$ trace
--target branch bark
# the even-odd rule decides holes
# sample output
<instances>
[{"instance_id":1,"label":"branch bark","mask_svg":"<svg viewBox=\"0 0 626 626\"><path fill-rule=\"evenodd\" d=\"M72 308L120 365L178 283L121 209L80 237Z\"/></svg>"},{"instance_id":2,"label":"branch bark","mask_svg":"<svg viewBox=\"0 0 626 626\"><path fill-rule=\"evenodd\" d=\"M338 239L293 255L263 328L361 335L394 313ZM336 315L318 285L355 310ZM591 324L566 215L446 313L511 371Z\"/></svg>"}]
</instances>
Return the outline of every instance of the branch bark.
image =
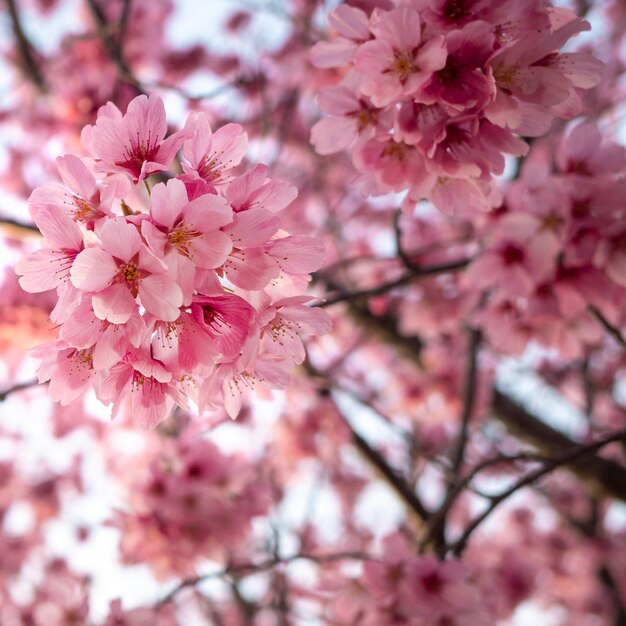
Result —
<instances>
[{"instance_id":1,"label":"branch bark","mask_svg":"<svg viewBox=\"0 0 626 626\"><path fill-rule=\"evenodd\" d=\"M15 0L7 0L7 5L17 46L21 57L21 64L23 72L28 79L44 94L47 90L47 84L38 64L35 57L35 50L23 30L18 9Z\"/></svg>"}]
</instances>

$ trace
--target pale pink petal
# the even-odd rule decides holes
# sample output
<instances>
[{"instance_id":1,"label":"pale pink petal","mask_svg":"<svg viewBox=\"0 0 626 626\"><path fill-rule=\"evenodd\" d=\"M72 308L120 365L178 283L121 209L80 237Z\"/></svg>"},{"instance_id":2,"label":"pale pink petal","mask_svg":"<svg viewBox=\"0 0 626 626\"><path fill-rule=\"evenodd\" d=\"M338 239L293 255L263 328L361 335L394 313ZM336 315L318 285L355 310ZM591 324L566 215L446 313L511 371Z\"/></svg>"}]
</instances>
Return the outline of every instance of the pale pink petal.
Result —
<instances>
[{"instance_id":1,"label":"pale pink petal","mask_svg":"<svg viewBox=\"0 0 626 626\"><path fill-rule=\"evenodd\" d=\"M165 274L154 274L142 280L139 287L139 296L141 303L147 311L159 319L165 321L174 321L180 316L180 308L183 302L183 295L179 286L175 283Z\"/></svg>"},{"instance_id":2,"label":"pale pink petal","mask_svg":"<svg viewBox=\"0 0 626 626\"><path fill-rule=\"evenodd\" d=\"M143 246L137 227L129 223L124 218L115 218L107 221L103 226L100 232L100 238L104 249L111 255L122 260L127 261L137 254Z\"/></svg>"},{"instance_id":3,"label":"pale pink petal","mask_svg":"<svg viewBox=\"0 0 626 626\"><path fill-rule=\"evenodd\" d=\"M57 158L55 162L59 173L64 183L77 195L87 200L91 199L96 190L96 182L94 176L87 168L81 159L71 154L68 154Z\"/></svg>"},{"instance_id":4,"label":"pale pink petal","mask_svg":"<svg viewBox=\"0 0 626 626\"><path fill-rule=\"evenodd\" d=\"M152 205L151 210L151 215L157 223L164 226L171 227L177 218L181 215L183 208L188 202L187 192L183 182L176 179L171 179L166 183L158 183L152 188L151 201Z\"/></svg>"},{"instance_id":5,"label":"pale pink petal","mask_svg":"<svg viewBox=\"0 0 626 626\"><path fill-rule=\"evenodd\" d=\"M356 138L358 134L356 121L351 118L330 116L320 120L311 128L311 141L317 153L323 156L336 153L349 146Z\"/></svg>"},{"instance_id":6,"label":"pale pink petal","mask_svg":"<svg viewBox=\"0 0 626 626\"><path fill-rule=\"evenodd\" d=\"M87 248L78 254L70 270L71 282L76 288L88 291L96 292L105 289L111 282L117 270L117 266L111 255L99 248Z\"/></svg>"},{"instance_id":7,"label":"pale pink petal","mask_svg":"<svg viewBox=\"0 0 626 626\"><path fill-rule=\"evenodd\" d=\"M92 304L95 316L99 319L108 321L114 324L125 324L131 316L137 309L137 304L128 289L123 285L114 285L92 296Z\"/></svg>"}]
</instances>

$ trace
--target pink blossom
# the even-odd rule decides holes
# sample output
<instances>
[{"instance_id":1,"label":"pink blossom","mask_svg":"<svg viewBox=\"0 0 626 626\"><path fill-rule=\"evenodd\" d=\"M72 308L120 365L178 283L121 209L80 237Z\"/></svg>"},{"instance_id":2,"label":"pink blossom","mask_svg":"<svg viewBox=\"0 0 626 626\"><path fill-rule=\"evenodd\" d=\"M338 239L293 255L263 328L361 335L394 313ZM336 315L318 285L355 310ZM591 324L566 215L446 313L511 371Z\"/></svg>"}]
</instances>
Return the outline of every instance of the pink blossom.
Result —
<instances>
[{"instance_id":1,"label":"pink blossom","mask_svg":"<svg viewBox=\"0 0 626 626\"><path fill-rule=\"evenodd\" d=\"M55 205L32 207L33 215L43 235L43 247L19 261L16 267L16 271L21 277L19 282L23 289L30 292L41 292L60 287L66 281L70 278L71 269L77 257L84 248L83 235L79 227Z\"/></svg>"},{"instance_id":2,"label":"pink blossom","mask_svg":"<svg viewBox=\"0 0 626 626\"><path fill-rule=\"evenodd\" d=\"M317 42L312 48L310 53L312 63L316 66L322 68L329 68L341 66L351 61L359 45L371 38L367 15L357 7L342 4L329 14L329 22L339 36L331 41Z\"/></svg>"},{"instance_id":3,"label":"pink blossom","mask_svg":"<svg viewBox=\"0 0 626 626\"><path fill-rule=\"evenodd\" d=\"M318 108L329 115L318 121L311 129L311 141L319 155L325 155L337 152L349 146L358 138L363 140L369 138L379 129L389 128L391 117L390 113L371 105L369 98L361 97L353 91L343 86L334 86L319 93L316 100Z\"/></svg>"},{"instance_id":4,"label":"pink blossom","mask_svg":"<svg viewBox=\"0 0 626 626\"><path fill-rule=\"evenodd\" d=\"M403 96L413 95L418 89L428 81L433 73L443 68L446 62L446 48L443 37L433 37L424 42L421 41L421 21L418 13L407 7L400 7L389 12L379 14L378 18L369 25L376 39L360 45L354 60L355 69L367 77L361 87L363 93L370 97L375 106L383 107Z\"/></svg>"},{"instance_id":5,"label":"pink blossom","mask_svg":"<svg viewBox=\"0 0 626 626\"><path fill-rule=\"evenodd\" d=\"M39 346L32 351L33 356L42 360L38 373L39 382L49 381L49 392L52 399L64 406L76 399L89 385L92 381L95 371L93 367L93 349L79 350L61 341Z\"/></svg>"},{"instance_id":6,"label":"pink blossom","mask_svg":"<svg viewBox=\"0 0 626 626\"><path fill-rule=\"evenodd\" d=\"M86 126L81 135L83 143L94 157L99 161L98 168L106 173L120 172L130 174L134 182L138 183L150 174L167 169L186 136L182 130L165 139L167 128L164 105L161 99L153 95L149 96L137 96L130 104L124 117L116 106L110 102L100 110L95 126Z\"/></svg>"},{"instance_id":7,"label":"pink blossom","mask_svg":"<svg viewBox=\"0 0 626 626\"><path fill-rule=\"evenodd\" d=\"M196 267L204 269L214 269L222 264L231 250L231 243L229 237L219 229L232 221L232 211L223 198L213 194L205 194L189 202L185 185L180 180L172 179L166 184L156 184L152 191L151 220L144 220L141 226L143 234L151 249L159 259L163 259L169 268L172 278L182 289L184 296L183 302L188 305L191 300Z\"/></svg>"},{"instance_id":8,"label":"pink blossom","mask_svg":"<svg viewBox=\"0 0 626 626\"><path fill-rule=\"evenodd\" d=\"M445 42L448 53L445 65L437 69L429 80L418 92L415 97L416 101L428 104L440 103L453 116L465 111L482 109L492 98L495 92L495 82L484 66L493 49L494 37L491 26L484 22L478 21L469 23L461 29L453 31L447 35Z\"/></svg>"},{"instance_id":9,"label":"pink blossom","mask_svg":"<svg viewBox=\"0 0 626 626\"><path fill-rule=\"evenodd\" d=\"M239 124L227 124L213 133L207 115L203 113L191 113L184 128L186 138L184 145L184 154L190 165L185 167L186 173L193 178L199 178L214 186L228 182L231 170L241 162L248 148L248 141L247 136Z\"/></svg>"},{"instance_id":10,"label":"pink blossom","mask_svg":"<svg viewBox=\"0 0 626 626\"><path fill-rule=\"evenodd\" d=\"M126 354L125 360L113 366L108 373L102 375L96 386L97 395L106 404L113 402L112 417L115 418L123 405L127 403L134 423L143 428L153 428L165 418L175 403L182 406L186 405L184 398L175 385L170 372L159 362L140 352Z\"/></svg>"},{"instance_id":11,"label":"pink blossom","mask_svg":"<svg viewBox=\"0 0 626 626\"><path fill-rule=\"evenodd\" d=\"M80 253L72 267L71 274L72 283L76 287L93 293L92 302L97 317L115 324L125 323L137 308L136 298L146 310L164 321L173 321L178 317L183 298L181 289L167 274L167 266L144 246L135 226L119 217L106 222L99 233L101 245L87 248Z\"/></svg>"}]
</instances>

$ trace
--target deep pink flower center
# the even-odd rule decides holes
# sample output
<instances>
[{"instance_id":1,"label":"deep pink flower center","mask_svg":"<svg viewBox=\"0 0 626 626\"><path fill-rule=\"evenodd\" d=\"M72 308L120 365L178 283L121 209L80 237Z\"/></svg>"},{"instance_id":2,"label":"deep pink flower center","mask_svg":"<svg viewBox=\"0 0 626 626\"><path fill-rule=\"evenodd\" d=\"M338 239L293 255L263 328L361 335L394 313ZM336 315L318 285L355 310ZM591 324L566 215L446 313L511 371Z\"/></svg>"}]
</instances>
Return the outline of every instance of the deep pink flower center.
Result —
<instances>
[{"instance_id":1,"label":"deep pink flower center","mask_svg":"<svg viewBox=\"0 0 626 626\"><path fill-rule=\"evenodd\" d=\"M427 593L432 594L437 594L443 589L444 582L438 572L431 572L422 578L421 582L424 589Z\"/></svg>"},{"instance_id":2,"label":"deep pink flower center","mask_svg":"<svg viewBox=\"0 0 626 626\"><path fill-rule=\"evenodd\" d=\"M159 143L158 139L153 139L151 133L148 133L147 139L145 140L137 135L136 142L131 142L123 148L126 160L118 164L128 169L138 178L141 173L143 163L147 161L155 161L158 153Z\"/></svg>"},{"instance_id":3,"label":"deep pink flower center","mask_svg":"<svg viewBox=\"0 0 626 626\"><path fill-rule=\"evenodd\" d=\"M521 263L524 261L525 255L524 250L520 247L514 244L507 244L501 252L502 259L505 265L512 265Z\"/></svg>"},{"instance_id":4,"label":"deep pink flower center","mask_svg":"<svg viewBox=\"0 0 626 626\"><path fill-rule=\"evenodd\" d=\"M466 0L452 0L447 2L443 12L445 16L452 21L456 21L468 16L470 14L470 10L466 5Z\"/></svg>"},{"instance_id":5,"label":"deep pink flower center","mask_svg":"<svg viewBox=\"0 0 626 626\"><path fill-rule=\"evenodd\" d=\"M142 279L146 277L149 274L138 267L136 256L128 262L120 261L118 263L118 269L112 280L112 285L125 285L134 297L137 297L139 285Z\"/></svg>"},{"instance_id":6,"label":"deep pink flower center","mask_svg":"<svg viewBox=\"0 0 626 626\"><path fill-rule=\"evenodd\" d=\"M62 247L58 252L59 255L56 259L57 268L54 272L63 280L68 280L70 270L79 251Z\"/></svg>"},{"instance_id":7,"label":"deep pink flower center","mask_svg":"<svg viewBox=\"0 0 626 626\"><path fill-rule=\"evenodd\" d=\"M201 235L201 232L193 228L193 225L186 226L183 222L169 232L167 236L168 241L172 246L177 248L180 254L191 258L192 254L190 247L191 240Z\"/></svg>"},{"instance_id":8,"label":"deep pink flower center","mask_svg":"<svg viewBox=\"0 0 626 626\"><path fill-rule=\"evenodd\" d=\"M446 66L437 72L437 77L440 83L447 86L453 86L459 79L463 71L464 67L460 61L451 56L447 60Z\"/></svg>"},{"instance_id":9,"label":"deep pink flower center","mask_svg":"<svg viewBox=\"0 0 626 626\"><path fill-rule=\"evenodd\" d=\"M414 63L414 55L409 52L396 52L393 63L391 68L393 72L399 76L400 80L406 80L410 74L416 69Z\"/></svg>"},{"instance_id":10,"label":"deep pink flower center","mask_svg":"<svg viewBox=\"0 0 626 626\"><path fill-rule=\"evenodd\" d=\"M383 156L400 161L404 160L405 154L405 148L404 144L393 141L388 142L383 152Z\"/></svg>"},{"instance_id":11,"label":"deep pink flower center","mask_svg":"<svg viewBox=\"0 0 626 626\"><path fill-rule=\"evenodd\" d=\"M230 326L221 312L210 306L203 306L202 309L204 323L208 326L215 332L220 332L224 326Z\"/></svg>"}]
</instances>

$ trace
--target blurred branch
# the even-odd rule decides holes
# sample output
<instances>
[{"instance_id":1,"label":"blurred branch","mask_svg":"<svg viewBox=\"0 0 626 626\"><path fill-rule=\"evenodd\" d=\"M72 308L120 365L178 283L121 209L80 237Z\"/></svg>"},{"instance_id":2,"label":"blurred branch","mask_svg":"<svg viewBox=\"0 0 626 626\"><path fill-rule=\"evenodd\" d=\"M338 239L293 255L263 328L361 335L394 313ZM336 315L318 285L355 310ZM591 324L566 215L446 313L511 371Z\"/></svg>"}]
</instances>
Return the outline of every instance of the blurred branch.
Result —
<instances>
[{"instance_id":1,"label":"blurred branch","mask_svg":"<svg viewBox=\"0 0 626 626\"><path fill-rule=\"evenodd\" d=\"M16 384L2 392L0 392L0 402L5 401L9 395L29 388L34 387L39 385L39 381L36 379Z\"/></svg>"},{"instance_id":2,"label":"blurred branch","mask_svg":"<svg viewBox=\"0 0 626 626\"><path fill-rule=\"evenodd\" d=\"M461 418L461 427L459 437L454 456L452 466L452 470L454 474L458 473L462 466L464 458L465 450L468 440L469 423L475 406L476 390L477 385L478 355L481 337L480 331L473 328L469 330L469 344L464 387L463 406Z\"/></svg>"},{"instance_id":3,"label":"blurred branch","mask_svg":"<svg viewBox=\"0 0 626 626\"><path fill-rule=\"evenodd\" d=\"M118 42L117 42L119 53L123 57L123 48L124 40L125 36L132 5L132 0L123 0L123 5L119 23Z\"/></svg>"},{"instance_id":4,"label":"blurred branch","mask_svg":"<svg viewBox=\"0 0 626 626\"><path fill-rule=\"evenodd\" d=\"M404 251L401 240L402 234L400 222L403 210L399 209L394 213L393 220L393 227L395 238L397 256L401 261L405 268L411 270L415 268L408 255Z\"/></svg>"},{"instance_id":5,"label":"blurred branch","mask_svg":"<svg viewBox=\"0 0 626 626\"><path fill-rule=\"evenodd\" d=\"M10 218L0 218L0 227L6 228L9 231L17 229L18 230L27 231L30 233L35 233L40 234L40 231L35 224L26 223Z\"/></svg>"},{"instance_id":6,"label":"blurred branch","mask_svg":"<svg viewBox=\"0 0 626 626\"><path fill-rule=\"evenodd\" d=\"M500 391L495 390L492 399L492 410L495 417L504 423L511 432L540 449L548 456L558 455L578 444L545 423ZM626 468L610 460L595 455L571 461L567 464L569 469L584 481L591 485L594 490L626 502Z\"/></svg>"},{"instance_id":7,"label":"blurred branch","mask_svg":"<svg viewBox=\"0 0 626 626\"><path fill-rule=\"evenodd\" d=\"M626 340L618 328L611 324L597 308L593 305L589 305L588 310L592 315L600 324L622 347L626 348Z\"/></svg>"},{"instance_id":8,"label":"blurred branch","mask_svg":"<svg viewBox=\"0 0 626 626\"><path fill-rule=\"evenodd\" d=\"M183 580L179 583L156 604L160 607L170 602L184 589L194 587L203 582L210 580L227 577L232 575L245 576L268 570L280 565L287 564L300 560L307 560L320 564L343 560L374 560L372 556L359 552L342 552L323 554L297 554L285 557L275 557L259 563L247 563L230 565L218 571Z\"/></svg>"},{"instance_id":9,"label":"blurred branch","mask_svg":"<svg viewBox=\"0 0 626 626\"><path fill-rule=\"evenodd\" d=\"M340 293L314 305L320 307L328 307L342 302L381 295L397 287L403 286L423 277L432 276L461 269L469 265L470 259L462 259L431 266L418 267L414 266L409 272L396 279L380 285L376 287L350 292L341 291ZM338 289L337 285L333 284L328 285L333 289Z\"/></svg>"},{"instance_id":10,"label":"blurred branch","mask_svg":"<svg viewBox=\"0 0 626 626\"><path fill-rule=\"evenodd\" d=\"M26 77L44 94L47 90L47 85L39 66L35 58L35 50L23 30L21 23L19 14L15 0L6 0L13 29L17 45L21 58L21 68Z\"/></svg>"},{"instance_id":11,"label":"blurred branch","mask_svg":"<svg viewBox=\"0 0 626 626\"><path fill-rule=\"evenodd\" d=\"M500 421L517 437L533 445L551 456L572 448L577 443L548 425L539 418L523 408L516 402L495 388L492 397L491 410L494 417ZM395 318L389 314L381 316L374 315L367 307L355 302L350 302L349 313L367 330L378 335L383 341L393 346L407 358L411 359L419 368L423 368L420 354L424 343L418 336L404 336L399 332ZM581 461L569 463L568 468L598 491L606 495L626 501L626 468L616 463L598 456L590 456Z\"/></svg>"},{"instance_id":12,"label":"blurred branch","mask_svg":"<svg viewBox=\"0 0 626 626\"><path fill-rule=\"evenodd\" d=\"M116 68L120 79L134 86L139 92L143 93L143 89L138 79L133 75L122 54L122 48L123 42L120 36L116 39L114 33L120 34L122 23L118 29L112 29L102 9L96 0L85 0L88 6L96 24L97 31L106 52ZM124 16L124 12L130 11L130 4L128 1L123 9L122 19Z\"/></svg>"},{"instance_id":13,"label":"blurred branch","mask_svg":"<svg viewBox=\"0 0 626 626\"><path fill-rule=\"evenodd\" d=\"M576 446L571 450L549 460L541 467L515 482L510 488L495 496L490 496L491 502L483 512L474 518L466 528L459 539L450 547L455 556L460 556L472 534L499 505L519 490L532 484L561 466L569 464L600 450L604 446L617 441L626 441L626 430L621 430L594 442L587 444Z\"/></svg>"}]
</instances>

